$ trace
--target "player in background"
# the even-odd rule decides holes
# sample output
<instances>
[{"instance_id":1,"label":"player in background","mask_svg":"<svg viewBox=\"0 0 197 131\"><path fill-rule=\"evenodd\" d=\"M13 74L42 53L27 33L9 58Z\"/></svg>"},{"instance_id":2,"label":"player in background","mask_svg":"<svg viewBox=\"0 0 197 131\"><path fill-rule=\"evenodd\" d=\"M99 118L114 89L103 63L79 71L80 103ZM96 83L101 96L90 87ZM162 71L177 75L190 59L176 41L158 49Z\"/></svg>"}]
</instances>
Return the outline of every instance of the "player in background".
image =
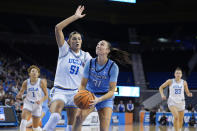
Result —
<instances>
[{"instance_id":1,"label":"player in background","mask_svg":"<svg viewBox=\"0 0 197 131\"><path fill-rule=\"evenodd\" d=\"M168 86L169 86L169 96L167 104L168 102L168 107L170 110L174 118L174 127L175 131L177 131L181 130L183 123L184 114L185 106L185 100L184 91L185 91L188 97L192 97L192 92L191 94L188 88L188 85L186 81L182 79L182 70L178 67L178 69L177 67L174 74L175 78L171 79L169 79L164 83L160 86L159 90L163 101L167 99L162 90Z\"/></svg>"},{"instance_id":2,"label":"player in background","mask_svg":"<svg viewBox=\"0 0 197 131\"><path fill-rule=\"evenodd\" d=\"M22 118L20 126L20 131L26 131L27 120L32 114L33 126L33 131L41 131L41 128L39 128L40 119L42 112L42 103L48 98L47 85L47 81L44 79L39 78L40 73L40 69L37 66L33 65L28 68L28 70L29 78L23 82L22 87L17 96L16 95L16 99L21 99L23 94L24 94L25 89L27 92L26 97L23 102L24 102L23 105ZM42 96L42 92L44 92L44 96Z\"/></svg>"}]
</instances>

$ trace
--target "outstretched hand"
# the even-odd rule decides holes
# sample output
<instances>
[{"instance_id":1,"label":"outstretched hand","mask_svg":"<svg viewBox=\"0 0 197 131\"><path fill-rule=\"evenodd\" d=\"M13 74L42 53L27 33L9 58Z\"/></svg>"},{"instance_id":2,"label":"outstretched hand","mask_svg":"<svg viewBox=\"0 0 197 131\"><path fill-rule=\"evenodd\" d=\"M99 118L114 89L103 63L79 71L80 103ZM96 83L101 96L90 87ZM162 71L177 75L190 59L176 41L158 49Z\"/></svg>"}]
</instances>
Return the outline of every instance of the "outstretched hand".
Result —
<instances>
[{"instance_id":1,"label":"outstretched hand","mask_svg":"<svg viewBox=\"0 0 197 131\"><path fill-rule=\"evenodd\" d=\"M192 93L188 93L187 95L188 97L192 97L194 95Z\"/></svg>"},{"instance_id":2,"label":"outstretched hand","mask_svg":"<svg viewBox=\"0 0 197 131\"><path fill-rule=\"evenodd\" d=\"M80 5L79 7L78 5L77 11L76 9L75 16L78 18L82 18L87 14L82 14L85 8L85 7Z\"/></svg>"},{"instance_id":3,"label":"outstretched hand","mask_svg":"<svg viewBox=\"0 0 197 131\"><path fill-rule=\"evenodd\" d=\"M166 96L162 96L162 100L167 100Z\"/></svg>"}]
</instances>

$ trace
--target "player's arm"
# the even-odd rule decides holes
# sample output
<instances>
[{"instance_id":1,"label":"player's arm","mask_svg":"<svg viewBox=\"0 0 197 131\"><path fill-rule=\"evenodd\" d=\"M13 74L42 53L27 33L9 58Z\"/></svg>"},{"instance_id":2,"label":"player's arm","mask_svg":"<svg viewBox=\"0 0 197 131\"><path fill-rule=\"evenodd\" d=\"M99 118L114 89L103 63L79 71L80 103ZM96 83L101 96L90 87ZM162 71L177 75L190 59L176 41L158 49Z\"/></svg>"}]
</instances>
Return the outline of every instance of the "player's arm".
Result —
<instances>
[{"instance_id":1,"label":"player's arm","mask_svg":"<svg viewBox=\"0 0 197 131\"><path fill-rule=\"evenodd\" d=\"M16 97L16 99L22 99L22 94L23 96L24 92L27 88L27 80L25 80L22 84L22 86L19 92Z\"/></svg>"},{"instance_id":2,"label":"player's arm","mask_svg":"<svg viewBox=\"0 0 197 131\"><path fill-rule=\"evenodd\" d=\"M83 77L81 81L81 85L79 89L80 90L85 90L86 88L86 84L87 86L88 79Z\"/></svg>"},{"instance_id":3,"label":"player's arm","mask_svg":"<svg viewBox=\"0 0 197 131\"><path fill-rule=\"evenodd\" d=\"M62 30L71 23L75 21L80 18L82 18L86 15L84 13L82 16L83 9L84 11L84 6L78 6L77 10L76 10L75 14L64 20L55 26L55 34L57 43L59 47L63 46L65 40L64 39L64 34L63 34Z\"/></svg>"},{"instance_id":4,"label":"player's arm","mask_svg":"<svg viewBox=\"0 0 197 131\"><path fill-rule=\"evenodd\" d=\"M172 81L173 80L169 79L167 81L162 84L159 88L159 91L162 99L165 100L166 100L166 96L164 94L163 89L170 85L172 82Z\"/></svg>"},{"instance_id":5,"label":"player's arm","mask_svg":"<svg viewBox=\"0 0 197 131\"><path fill-rule=\"evenodd\" d=\"M42 103L46 100L48 99L48 95L47 86L47 80L46 79L42 79L41 82L41 87L43 91L44 95L45 96L41 98L40 103Z\"/></svg>"},{"instance_id":6,"label":"player's arm","mask_svg":"<svg viewBox=\"0 0 197 131\"><path fill-rule=\"evenodd\" d=\"M98 102L100 102L110 98L113 97L114 93L116 88L117 82L110 82L110 87L108 93L107 93L104 95L98 98Z\"/></svg>"},{"instance_id":7,"label":"player's arm","mask_svg":"<svg viewBox=\"0 0 197 131\"><path fill-rule=\"evenodd\" d=\"M186 93L188 97L192 97L192 93L189 91L187 82L185 80L184 83L184 88Z\"/></svg>"}]
</instances>

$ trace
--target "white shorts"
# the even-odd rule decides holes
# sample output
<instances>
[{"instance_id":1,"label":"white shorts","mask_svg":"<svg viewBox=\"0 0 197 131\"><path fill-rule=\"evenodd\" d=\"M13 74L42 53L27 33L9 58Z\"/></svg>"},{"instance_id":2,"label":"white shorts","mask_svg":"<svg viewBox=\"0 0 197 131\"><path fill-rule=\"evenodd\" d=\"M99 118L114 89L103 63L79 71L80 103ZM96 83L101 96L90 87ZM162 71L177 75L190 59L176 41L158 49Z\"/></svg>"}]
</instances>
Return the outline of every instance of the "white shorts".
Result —
<instances>
[{"instance_id":1,"label":"white shorts","mask_svg":"<svg viewBox=\"0 0 197 131\"><path fill-rule=\"evenodd\" d=\"M72 108L76 108L77 107L74 103L74 98L75 94L79 91L77 90L67 90L56 88L54 86L53 91L52 102L58 100L59 100L63 101L65 105L64 104L65 108L70 108L68 107Z\"/></svg>"},{"instance_id":2,"label":"white shorts","mask_svg":"<svg viewBox=\"0 0 197 131\"><path fill-rule=\"evenodd\" d=\"M178 110L179 111L184 111L185 109L185 101L183 101L180 103L176 103L173 99L169 98L168 99L168 100L167 104L168 102L168 107L173 106L175 106Z\"/></svg>"},{"instance_id":3,"label":"white shorts","mask_svg":"<svg viewBox=\"0 0 197 131\"><path fill-rule=\"evenodd\" d=\"M42 105L41 104L39 105L33 102L26 99L25 98L23 105L23 110L27 110L31 112L32 114L32 116L37 117L41 117L42 113Z\"/></svg>"}]
</instances>

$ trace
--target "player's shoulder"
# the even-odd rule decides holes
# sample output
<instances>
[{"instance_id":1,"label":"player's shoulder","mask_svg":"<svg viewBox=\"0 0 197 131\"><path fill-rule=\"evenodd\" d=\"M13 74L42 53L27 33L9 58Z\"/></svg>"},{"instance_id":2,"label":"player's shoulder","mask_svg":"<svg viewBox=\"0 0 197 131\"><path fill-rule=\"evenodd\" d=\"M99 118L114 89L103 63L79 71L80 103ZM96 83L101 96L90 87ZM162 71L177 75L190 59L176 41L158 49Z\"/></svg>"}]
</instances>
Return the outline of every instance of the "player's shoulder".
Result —
<instances>
[{"instance_id":1,"label":"player's shoulder","mask_svg":"<svg viewBox=\"0 0 197 131\"><path fill-rule=\"evenodd\" d=\"M110 59L109 59L111 64L114 68L118 68L118 66L116 62Z\"/></svg>"}]
</instances>

